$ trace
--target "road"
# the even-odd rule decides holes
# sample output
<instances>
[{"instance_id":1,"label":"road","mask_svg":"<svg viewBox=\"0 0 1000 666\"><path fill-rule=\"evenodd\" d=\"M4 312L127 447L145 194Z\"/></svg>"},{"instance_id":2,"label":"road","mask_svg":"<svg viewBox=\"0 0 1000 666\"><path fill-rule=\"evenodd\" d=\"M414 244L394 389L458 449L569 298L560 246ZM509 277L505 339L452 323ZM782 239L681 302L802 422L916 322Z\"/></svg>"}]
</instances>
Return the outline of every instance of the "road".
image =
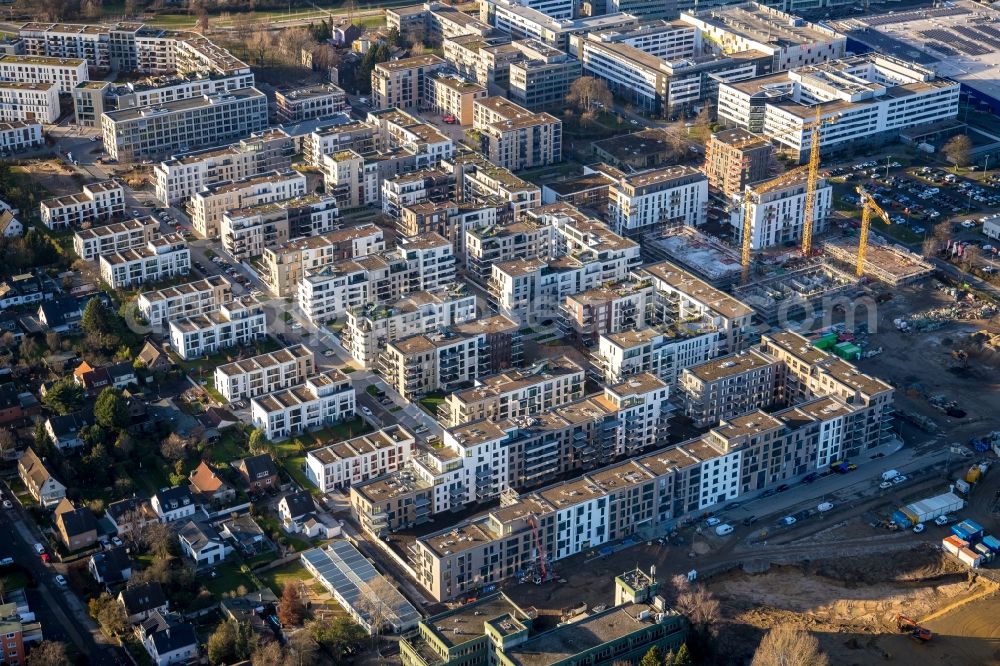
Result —
<instances>
[{"instance_id":1,"label":"road","mask_svg":"<svg viewBox=\"0 0 1000 666\"><path fill-rule=\"evenodd\" d=\"M76 646L80 653L87 656L90 664L110 666L123 663L125 658L120 648L110 644L87 614L86 609L75 593L56 584L54 578L60 565L45 565L33 549L33 543L45 543L36 527L19 504L15 502L13 509L0 510L0 532L3 542L0 546L0 557L10 557L29 571L37 586L26 590L29 606L42 626L43 637L48 640L58 640ZM12 493L5 489L4 497L13 497Z\"/></svg>"}]
</instances>

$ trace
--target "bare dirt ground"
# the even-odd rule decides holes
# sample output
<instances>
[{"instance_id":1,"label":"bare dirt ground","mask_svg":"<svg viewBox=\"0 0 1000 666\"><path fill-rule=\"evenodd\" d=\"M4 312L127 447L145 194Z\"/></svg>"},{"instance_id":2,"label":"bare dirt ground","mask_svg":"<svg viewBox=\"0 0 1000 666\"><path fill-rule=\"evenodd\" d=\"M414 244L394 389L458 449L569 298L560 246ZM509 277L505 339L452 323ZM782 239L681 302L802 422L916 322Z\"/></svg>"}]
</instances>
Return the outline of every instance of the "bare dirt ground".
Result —
<instances>
[{"instance_id":1,"label":"bare dirt ground","mask_svg":"<svg viewBox=\"0 0 1000 666\"><path fill-rule=\"evenodd\" d=\"M73 193L79 192L86 181L71 167L56 159L38 160L32 161L30 169L32 177L40 182L52 196L61 196Z\"/></svg>"}]
</instances>

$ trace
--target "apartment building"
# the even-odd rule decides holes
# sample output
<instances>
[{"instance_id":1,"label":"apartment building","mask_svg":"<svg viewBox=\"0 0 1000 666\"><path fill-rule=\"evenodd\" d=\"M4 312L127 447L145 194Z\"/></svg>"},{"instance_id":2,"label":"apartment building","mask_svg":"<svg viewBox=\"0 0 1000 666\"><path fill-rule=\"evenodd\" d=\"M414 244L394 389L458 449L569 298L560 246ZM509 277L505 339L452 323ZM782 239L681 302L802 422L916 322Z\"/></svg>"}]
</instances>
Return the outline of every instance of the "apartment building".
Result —
<instances>
[{"instance_id":1,"label":"apartment building","mask_svg":"<svg viewBox=\"0 0 1000 666\"><path fill-rule=\"evenodd\" d=\"M246 296L222 304L218 309L202 315L169 320L169 337L172 348L184 361L215 353L221 350L253 343L266 335L266 319L262 304L252 297Z\"/></svg>"},{"instance_id":2,"label":"apartment building","mask_svg":"<svg viewBox=\"0 0 1000 666\"><path fill-rule=\"evenodd\" d=\"M340 218L336 199L329 195L310 194L294 198L263 202L224 212L221 223L221 235L224 247L235 259L242 261L248 258L261 256L267 248L287 242L291 239L325 234L336 228Z\"/></svg>"},{"instance_id":3,"label":"apartment building","mask_svg":"<svg viewBox=\"0 0 1000 666\"><path fill-rule=\"evenodd\" d=\"M510 63L508 68L509 96L515 103L531 111L539 111L549 109L564 109L572 83L582 75L582 66L580 61L553 47L534 39L513 41L512 46L523 54L523 58Z\"/></svg>"},{"instance_id":4,"label":"apartment building","mask_svg":"<svg viewBox=\"0 0 1000 666\"><path fill-rule=\"evenodd\" d=\"M462 126L468 126L473 124L473 106L475 101L484 99L489 95L485 86L467 80L458 75L445 73L439 70L426 77L423 101L423 106L429 107L431 111L446 116L450 115L454 118L456 123Z\"/></svg>"},{"instance_id":5,"label":"apartment building","mask_svg":"<svg viewBox=\"0 0 1000 666\"><path fill-rule=\"evenodd\" d=\"M453 246L460 262L465 263L466 259L465 237L470 230L489 226L510 218L510 211L506 204L497 201L487 202L458 202L452 200L434 202L428 201L403 208L401 216L396 228L404 235L435 232L449 239Z\"/></svg>"},{"instance_id":6,"label":"apartment building","mask_svg":"<svg viewBox=\"0 0 1000 666\"><path fill-rule=\"evenodd\" d=\"M363 154L374 151L378 134L378 129L364 122L354 120L344 123L337 123L318 128L309 134L304 141L303 154L310 165L319 168L323 167L323 160L324 156L350 150Z\"/></svg>"},{"instance_id":7,"label":"apartment building","mask_svg":"<svg viewBox=\"0 0 1000 666\"><path fill-rule=\"evenodd\" d=\"M148 242L145 246L99 256L99 270L101 278L111 289L121 289L189 274L191 264L190 251L184 238L179 234L172 234L161 235Z\"/></svg>"},{"instance_id":8,"label":"apartment building","mask_svg":"<svg viewBox=\"0 0 1000 666\"><path fill-rule=\"evenodd\" d=\"M401 35L407 35L411 37L436 42L446 39L464 35L482 36L490 33L490 27L477 19L448 5L433 1L417 5L395 8L387 8L386 13L386 29L396 28Z\"/></svg>"},{"instance_id":9,"label":"apartment building","mask_svg":"<svg viewBox=\"0 0 1000 666\"><path fill-rule=\"evenodd\" d=\"M283 243L264 248L261 260L262 268L260 275L271 294L280 298L296 294L299 282L306 273L343 260L361 257L384 251L385 244L383 231L373 223L365 223L357 226L333 230L308 237L299 237Z\"/></svg>"},{"instance_id":10,"label":"apartment building","mask_svg":"<svg viewBox=\"0 0 1000 666\"><path fill-rule=\"evenodd\" d=\"M438 56L431 54L400 59L377 64L371 73L372 106L376 109L393 109L410 110L419 107L429 86L427 80L430 75L446 66L447 62Z\"/></svg>"},{"instance_id":11,"label":"apartment building","mask_svg":"<svg viewBox=\"0 0 1000 666\"><path fill-rule=\"evenodd\" d=\"M552 359L543 359L528 367L476 378L473 388L457 391L449 394L439 408L438 418L444 427L453 428L475 421L486 419L497 421L538 415L582 398L584 394L585 369L567 357L563 356Z\"/></svg>"},{"instance_id":12,"label":"apartment building","mask_svg":"<svg viewBox=\"0 0 1000 666\"><path fill-rule=\"evenodd\" d=\"M241 209L261 204L301 197L306 194L306 177L302 174L291 169L283 171L275 171L234 181L223 181L212 184L191 197L188 208L194 232L202 238L211 239L220 239L222 216L227 211Z\"/></svg>"},{"instance_id":13,"label":"apartment building","mask_svg":"<svg viewBox=\"0 0 1000 666\"><path fill-rule=\"evenodd\" d=\"M572 17L572 4L559 0L570 10L570 15L557 18L545 12L522 4L514 0L490 0L481 4L481 16L499 31L510 35L515 39L536 39L555 48L572 53L568 48L572 36L604 30L633 28L638 24L638 19L630 14L620 13L576 18Z\"/></svg>"},{"instance_id":14,"label":"apartment building","mask_svg":"<svg viewBox=\"0 0 1000 666\"><path fill-rule=\"evenodd\" d=\"M85 60L22 55L0 54L0 79L13 82L44 84L57 84L59 93L70 94L78 84L88 79L88 69Z\"/></svg>"},{"instance_id":15,"label":"apartment building","mask_svg":"<svg viewBox=\"0 0 1000 666\"><path fill-rule=\"evenodd\" d=\"M252 87L227 92L226 94L185 99L153 107L124 109L103 114L101 120L105 150L110 157L122 162L161 158L167 155L235 141L265 129L267 125L267 99L265 94Z\"/></svg>"},{"instance_id":16,"label":"apartment building","mask_svg":"<svg viewBox=\"0 0 1000 666\"><path fill-rule=\"evenodd\" d=\"M377 363L379 355L389 342L416 335L432 332L438 329L473 320L477 316L475 296L469 293L466 287L459 282L420 292L415 292L383 306L371 304L348 310L346 326L342 329L341 338L344 347L353 358L364 367L371 368Z\"/></svg>"},{"instance_id":17,"label":"apartment building","mask_svg":"<svg viewBox=\"0 0 1000 666\"><path fill-rule=\"evenodd\" d=\"M302 384L317 371L313 352L303 345L297 344L279 350L224 364L216 367L214 378L215 387L227 402L263 395Z\"/></svg>"},{"instance_id":18,"label":"apartment building","mask_svg":"<svg viewBox=\"0 0 1000 666\"><path fill-rule=\"evenodd\" d=\"M433 125L422 121L410 114L397 108L391 108L369 112L367 121L378 128L378 144L383 151L401 150L411 153L414 157L413 169L432 167L442 160L450 158L454 153L454 143L451 138L444 134Z\"/></svg>"},{"instance_id":19,"label":"apartment building","mask_svg":"<svg viewBox=\"0 0 1000 666\"><path fill-rule=\"evenodd\" d=\"M753 187L746 188L740 207L732 212L730 222L734 229L737 242L742 243L746 214L751 220L751 249L759 250L798 242L802 239L805 221L807 177L803 175L759 194ZM832 211L832 186L824 178L818 178L816 185L812 214L812 233L821 233L826 230L829 217ZM759 183L761 189L768 189L769 183Z\"/></svg>"},{"instance_id":20,"label":"apartment building","mask_svg":"<svg viewBox=\"0 0 1000 666\"><path fill-rule=\"evenodd\" d=\"M646 230L653 226L666 227L674 225L699 226L705 222L708 203L708 180L704 173L694 168L686 166L672 166L620 176L609 188L608 218L613 230L620 234L632 234Z\"/></svg>"},{"instance_id":21,"label":"apartment building","mask_svg":"<svg viewBox=\"0 0 1000 666\"><path fill-rule=\"evenodd\" d=\"M291 165L291 159L295 152L292 138L282 129L273 128L252 135L228 146L179 154L154 166L156 197L162 204L170 206L185 202L197 193L217 183L239 181L275 171L287 171Z\"/></svg>"},{"instance_id":22,"label":"apartment building","mask_svg":"<svg viewBox=\"0 0 1000 666\"><path fill-rule=\"evenodd\" d=\"M326 493L347 488L396 471L411 459L416 449L416 437L396 423L378 431L309 451L306 456L305 475L321 492Z\"/></svg>"},{"instance_id":23,"label":"apartment building","mask_svg":"<svg viewBox=\"0 0 1000 666\"><path fill-rule=\"evenodd\" d=\"M600 335L597 346L590 359L597 377L605 383L619 383L636 374L649 373L661 379L673 390L683 369L706 362L717 355L720 347L718 330L710 324L689 324L685 321L684 325L647 327L604 334Z\"/></svg>"},{"instance_id":24,"label":"apartment building","mask_svg":"<svg viewBox=\"0 0 1000 666\"><path fill-rule=\"evenodd\" d=\"M776 390L779 364L776 360L751 348L741 353L721 357L683 370L679 383L685 413L697 427L710 426L724 420L763 408L772 407L780 401Z\"/></svg>"},{"instance_id":25,"label":"apartment building","mask_svg":"<svg viewBox=\"0 0 1000 666\"><path fill-rule=\"evenodd\" d=\"M278 123L297 123L312 119L326 118L344 111L348 108L346 93L340 88L332 84L324 84L285 91L275 91L275 97Z\"/></svg>"},{"instance_id":26,"label":"apartment building","mask_svg":"<svg viewBox=\"0 0 1000 666\"><path fill-rule=\"evenodd\" d=\"M758 51L768 55L773 62L767 72L776 72L798 67L826 62L845 57L847 37L827 27L806 21L799 17L760 3L749 2L681 13L680 21L697 28L703 42L718 51L728 54L749 51Z\"/></svg>"},{"instance_id":27,"label":"apartment building","mask_svg":"<svg viewBox=\"0 0 1000 666\"><path fill-rule=\"evenodd\" d=\"M740 127L713 133L706 147L704 171L707 176L709 185L721 191L725 197L729 198L743 194L746 185L766 179L772 150L771 144L765 139L757 136Z\"/></svg>"},{"instance_id":28,"label":"apartment building","mask_svg":"<svg viewBox=\"0 0 1000 666\"><path fill-rule=\"evenodd\" d=\"M144 292L139 295L136 302L139 313L154 330L165 330L169 320L205 314L216 311L220 306L232 300L232 284L222 275L213 275L204 279L165 288L160 290Z\"/></svg>"},{"instance_id":29,"label":"apartment building","mask_svg":"<svg viewBox=\"0 0 1000 666\"><path fill-rule=\"evenodd\" d=\"M490 348L492 338L497 337L509 340L518 334L519 327L516 323L501 315L420 334L388 342L380 355L378 367L384 380L406 400L412 401L429 392L441 390L448 391L488 373L490 365L496 357ZM514 346L511 342L507 344L508 350Z\"/></svg>"},{"instance_id":30,"label":"apartment building","mask_svg":"<svg viewBox=\"0 0 1000 666\"><path fill-rule=\"evenodd\" d=\"M474 101L473 128L479 133L481 152L494 164L511 171L548 165L562 160L562 121L547 113L534 113L502 97L490 97Z\"/></svg>"},{"instance_id":31,"label":"apartment building","mask_svg":"<svg viewBox=\"0 0 1000 666\"><path fill-rule=\"evenodd\" d=\"M546 256L552 243L552 228L540 222L535 221L523 215L520 220L510 222L506 224L492 224L478 228L469 229L465 235L465 262L471 277L481 285L487 284L492 273L492 265L499 262L517 259L525 259Z\"/></svg>"},{"instance_id":32,"label":"apartment building","mask_svg":"<svg viewBox=\"0 0 1000 666\"><path fill-rule=\"evenodd\" d=\"M398 220L404 207L428 201L437 201L448 200L454 195L455 185L455 176L438 168L430 168L403 173L382 182L381 191L382 210L384 214Z\"/></svg>"},{"instance_id":33,"label":"apartment building","mask_svg":"<svg viewBox=\"0 0 1000 666\"><path fill-rule=\"evenodd\" d=\"M134 248L143 247L159 233L159 222L152 216L127 220L123 222L77 230L74 234L73 243L74 250L78 257L86 261L95 261L100 255L112 253Z\"/></svg>"},{"instance_id":34,"label":"apartment building","mask_svg":"<svg viewBox=\"0 0 1000 666\"><path fill-rule=\"evenodd\" d=\"M310 430L334 424L354 417L356 404L355 390L348 376L334 368L309 377L302 385L251 398L251 419L254 426L262 430L269 440L276 441Z\"/></svg>"},{"instance_id":35,"label":"apartment building","mask_svg":"<svg viewBox=\"0 0 1000 666\"><path fill-rule=\"evenodd\" d=\"M480 154L471 151L441 161L441 168L456 175L456 199L465 202L471 201L488 203L499 202L508 205L515 217L526 211L541 206L541 192L539 187L516 176L509 170L491 163Z\"/></svg>"},{"instance_id":36,"label":"apartment building","mask_svg":"<svg viewBox=\"0 0 1000 666\"><path fill-rule=\"evenodd\" d=\"M626 279L567 296L562 309L560 324L566 337L592 345L596 344L600 335L644 328L651 322L654 312L655 289L652 280L630 277Z\"/></svg>"},{"instance_id":37,"label":"apartment building","mask_svg":"<svg viewBox=\"0 0 1000 666\"><path fill-rule=\"evenodd\" d=\"M0 81L0 120L11 122L24 122L48 124L56 123L61 114L61 109L57 84L53 83L37 83Z\"/></svg>"},{"instance_id":38,"label":"apartment building","mask_svg":"<svg viewBox=\"0 0 1000 666\"><path fill-rule=\"evenodd\" d=\"M78 226L87 221L106 220L124 214L125 206L124 188L115 181L109 180L85 185L81 193L43 200L40 204L40 214L42 222L50 229L56 231Z\"/></svg>"},{"instance_id":39,"label":"apartment building","mask_svg":"<svg viewBox=\"0 0 1000 666\"><path fill-rule=\"evenodd\" d=\"M443 40L443 56L452 68L458 75L488 88L490 84L496 83L485 62L485 49L492 47L510 45L510 36L482 36L468 33Z\"/></svg>"},{"instance_id":40,"label":"apartment building","mask_svg":"<svg viewBox=\"0 0 1000 666\"><path fill-rule=\"evenodd\" d=\"M868 54L803 67L739 82L720 84L717 113L720 122L764 135L789 150L801 160L806 158L811 146L811 127L819 113L821 144L823 152L842 150L852 145L868 145L895 139L901 131L911 127L954 119L958 112L959 84L951 80L939 78L931 69L886 56Z\"/></svg>"},{"instance_id":41,"label":"apartment building","mask_svg":"<svg viewBox=\"0 0 1000 666\"><path fill-rule=\"evenodd\" d=\"M34 614L28 612L27 602L18 603L14 601L0 604L0 630L5 638L0 645L0 659L12 666L20 666L26 663L25 656L25 641L42 641L42 628L40 623L34 620Z\"/></svg>"},{"instance_id":42,"label":"apartment building","mask_svg":"<svg viewBox=\"0 0 1000 666\"><path fill-rule=\"evenodd\" d=\"M36 122L16 121L0 122L0 150L11 152L19 152L42 145L44 141L41 124Z\"/></svg>"}]
</instances>

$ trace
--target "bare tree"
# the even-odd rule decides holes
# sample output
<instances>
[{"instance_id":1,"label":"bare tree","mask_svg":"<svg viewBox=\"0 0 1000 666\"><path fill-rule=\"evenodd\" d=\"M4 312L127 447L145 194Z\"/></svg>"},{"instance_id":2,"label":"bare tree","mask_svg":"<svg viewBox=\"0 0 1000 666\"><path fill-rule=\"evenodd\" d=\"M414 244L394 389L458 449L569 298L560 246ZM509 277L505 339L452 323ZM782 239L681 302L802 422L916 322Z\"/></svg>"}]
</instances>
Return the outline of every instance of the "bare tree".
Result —
<instances>
[{"instance_id":1,"label":"bare tree","mask_svg":"<svg viewBox=\"0 0 1000 666\"><path fill-rule=\"evenodd\" d=\"M675 605L676 609L687 617L693 625L705 627L710 629L715 626L719 618L720 606L718 601L705 585L697 584L692 585L688 583L686 589L679 591Z\"/></svg>"},{"instance_id":2,"label":"bare tree","mask_svg":"<svg viewBox=\"0 0 1000 666\"><path fill-rule=\"evenodd\" d=\"M613 99L606 83L602 80L587 76L583 76L574 81L567 96L567 102L578 108L583 113L593 112L599 108L607 109L611 107Z\"/></svg>"},{"instance_id":3,"label":"bare tree","mask_svg":"<svg viewBox=\"0 0 1000 666\"><path fill-rule=\"evenodd\" d=\"M820 652L818 640L806 631L786 625L779 625L771 629L763 638L754 655L752 666L827 666L829 661L826 655Z\"/></svg>"},{"instance_id":4,"label":"bare tree","mask_svg":"<svg viewBox=\"0 0 1000 666\"><path fill-rule=\"evenodd\" d=\"M954 136L945 143L942 149L943 154L952 162L957 166L962 167L968 166L971 162L971 157L970 155L973 145L969 137L963 134Z\"/></svg>"},{"instance_id":5,"label":"bare tree","mask_svg":"<svg viewBox=\"0 0 1000 666\"><path fill-rule=\"evenodd\" d=\"M0 459L5 460L12 458L17 448L17 440L12 430L8 429L0 430Z\"/></svg>"},{"instance_id":6,"label":"bare tree","mask_svg":"<svg viewBox=\"0 0 1000 666\"><path fill-rule=\"evenodd\" d=\"M297 64L301 61L301 54L303 49L315 44L315 42L307 29L303 27L282 30L279 37L279 44L281 50L287 59Z\"/></svg>"},{"instance_id":7,"label":"bare tree","mask_svg":"<svg viewBox=\"0 0 1000 666\"><path fill-rule=\"evenodd\" d=\"M380 634L391 617L393 609L388 603L397 593L394 587L384 578L378 578L367 586L366 593L358 600L358 608L362 615L367 616L370 627L374 647L378 647Z\"/></svg>"},{"instance_id":8,"label":"bare tree","mask_svg":"<svg viewBox=\"0 0 1000 666\"><path fill-rule=\"evenodd\" d=\"M188 441L176 432L173 432L161 442L160 452L163 457L172 462L184 459L187 455Z\"/></svg>"}]
</instances>

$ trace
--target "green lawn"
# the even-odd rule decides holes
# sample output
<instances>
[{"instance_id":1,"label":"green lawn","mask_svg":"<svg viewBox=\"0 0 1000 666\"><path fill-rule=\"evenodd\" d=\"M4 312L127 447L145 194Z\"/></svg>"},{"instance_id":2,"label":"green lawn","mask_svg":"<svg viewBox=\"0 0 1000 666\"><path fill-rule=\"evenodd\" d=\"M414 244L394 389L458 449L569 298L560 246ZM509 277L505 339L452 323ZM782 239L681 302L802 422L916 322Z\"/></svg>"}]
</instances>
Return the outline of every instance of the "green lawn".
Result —
<instances>
[{"instance_id":1,"label":"green lawn","mask_svg":"<svg viewBox=\"0 0 1000 666\"><path fill-rule=\"evenodd\" d=\"M419 400L420 405L433 416L436 416L438 412L438 406L445 402L447 394L439 391L429 393Z\"/></svg>"},{"instance_id":2,"label":"green lawn","mask_svg":"<svg viewBox=\"0 0 1000 666\"><path fill-rule=\"evenodd\" d=\"M280 597L281 591L288 582L304 580L311 580L311 575L298 560L294 561L258 574L258 578Z\"/></svg>"},{"instance_id":3,"label":"green lawn","mask_svg":"<svg viewBox=\"0 0 1000 666\"><path fill-rule=\"evenodd\" d=\"M306 459L304 455L299 455L286 458L282 460L282 464L296 483L303 488L307 490L312 494L318 496L320 492L309 480L303 470L303 466Z\"/></svg>"},{"instance_id":4,"label":"green lawn","mask_svg":"<svg viewBox=\"0 0 1000 666\"><path fill-rule=\"evenodd\" d=\"M248 452L246 450L244 444L246 440L243 435L237 428L233 427L228 429L223 432L219 441L206 447L206 452L208 453L210 461L217 464L227 464L232 461L246 456Z\"/></svg>"},{"instance_id":5,"label":"green lawn","mask_svg":"<svg viewBox=\"0 0 1000 666\"><path fill-rule=\"evenodd\" d=\"M214 568L216 574L215 578L205 575L200 577L203 584L217 598L229 592L234 592L241 584L249 590L254 589L253 581L239 570L242 562L238 557L230 556L230 560Z\"/></svg>"}]
</instances>

